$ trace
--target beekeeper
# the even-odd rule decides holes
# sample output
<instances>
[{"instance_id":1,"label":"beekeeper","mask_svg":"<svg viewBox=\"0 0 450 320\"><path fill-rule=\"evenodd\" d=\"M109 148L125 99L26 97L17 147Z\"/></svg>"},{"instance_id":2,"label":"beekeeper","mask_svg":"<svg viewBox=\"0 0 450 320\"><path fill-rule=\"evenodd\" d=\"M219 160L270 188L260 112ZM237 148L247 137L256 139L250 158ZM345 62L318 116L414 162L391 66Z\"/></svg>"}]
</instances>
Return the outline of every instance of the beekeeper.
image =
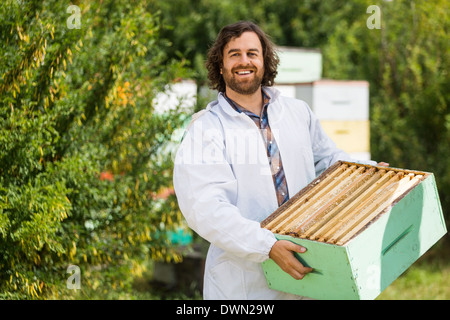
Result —
<instances>
[{"instance_id":1,"label":"beekeeper","mask_svg":"<svg viewBox=\"0 0 450 320\"><path fill-rule=\"evenodd\" d=\"M297 299L301 297L273 290L268 287L261 265L263 261L270 258L295 279L301 279L313 270L301 264L294 256L293 252L303 253L306 249L289 241L276 239L271 232L260 227L260 222L337 160L356 161L336 147L320 126L319 122L305 102L281 96L279 91L272 88L279 61L273 45L263 31L256 25L250 22L239 22L223 28L209 52L206 64L211 87L218 90L218 98L193 117L177 152L174 169L174 186L180 209L190 227L202 237L211 243L206 260L203 291L204 299Z\"/></svg>"}]
</instances>

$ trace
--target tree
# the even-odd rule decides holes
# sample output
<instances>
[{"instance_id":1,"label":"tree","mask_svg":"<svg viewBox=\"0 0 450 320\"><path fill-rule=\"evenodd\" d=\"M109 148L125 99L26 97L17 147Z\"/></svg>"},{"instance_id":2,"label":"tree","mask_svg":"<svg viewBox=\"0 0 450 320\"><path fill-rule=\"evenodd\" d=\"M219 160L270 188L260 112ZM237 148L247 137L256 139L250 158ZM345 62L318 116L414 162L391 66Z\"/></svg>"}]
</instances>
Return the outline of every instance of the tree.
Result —
<instances>
[{"instance_id":1,"label":"tree","mask_svg":"<svg viewBox=\"0 0 450 320\"><path fill-rule=\"evenodd\" d=\"M0 3L0 145L0 298L34 298L62 293L65 289L68 265L80 266L84 286L94 286L92 265L103 270L102 281L122 285L135 260L147 258L176 260L180 258L171 247L164 233L180 224L181 217L173 195L164 200L157 197L158 192L171 185L172 169L170 154L162 152L173 132L183 122L183 114L176 111L159 114L154 112L153 98L175 80L187 75L182 61L170 59L164 54L169 42L160 37L160 17L140 1L79 1L69 8L70 2L52 0L23 2L8 0Z\"/></svg>"}]
</instances>

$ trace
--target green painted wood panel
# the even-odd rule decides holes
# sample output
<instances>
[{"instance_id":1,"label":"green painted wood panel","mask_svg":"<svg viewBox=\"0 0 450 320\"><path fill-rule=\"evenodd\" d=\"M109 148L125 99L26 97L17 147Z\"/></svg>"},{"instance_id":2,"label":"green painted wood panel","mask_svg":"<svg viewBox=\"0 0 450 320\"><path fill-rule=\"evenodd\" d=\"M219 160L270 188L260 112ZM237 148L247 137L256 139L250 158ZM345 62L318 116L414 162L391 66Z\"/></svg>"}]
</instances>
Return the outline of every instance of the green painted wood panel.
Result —
<instances>
[{"instance_id":1,"label":"green painted wood panel","mask_svg":"<svg viewBox=\"0 0 450 320\"><path fill-rule=\"evenodd\" d=\"M270 259L263 262L263 268L270 288L309 297L316 299L330 299L330 297L340 297L340 299L357 299L358 295L356 285L352 275L352 271L348 260L346 248L341 246L327 244L320 242L296 238L284 235L276 235L277 239L284 240L289 240L305 247L307 251L301 254L296 254L297 258L305 265L314 268L314 271L306 276L301 280L296 280L282 270L274 261Z\"/></svg>"},{"instance_id":2,"label":"green painted wood panel","mask_svg":"<svg viewBox=\"0 0 450 320\"><path fill-rule=\"evenodd\" d=\"M279 50L278 54L280 59L280 64L278 68L278 73L274 83L278 84L312 82L321 79L322 71L322 55L320 50L314 49L279 47L278 50Z\"/></svg>"},{"instance_id":3,"label":"green painted wood panel","mask_svg":"<svg viewBox=\"0 0 450 320\"><path fill-rule=\"evenodd\" d=\"M427 178L420 183L407 194L387 212L374 222L363 232L348 243L347 243L349 258L357 285L359 293L361 299L374 299L440 239L447 232L436 187L434 175L430 174Z\"/></svg>"}]
</instances>

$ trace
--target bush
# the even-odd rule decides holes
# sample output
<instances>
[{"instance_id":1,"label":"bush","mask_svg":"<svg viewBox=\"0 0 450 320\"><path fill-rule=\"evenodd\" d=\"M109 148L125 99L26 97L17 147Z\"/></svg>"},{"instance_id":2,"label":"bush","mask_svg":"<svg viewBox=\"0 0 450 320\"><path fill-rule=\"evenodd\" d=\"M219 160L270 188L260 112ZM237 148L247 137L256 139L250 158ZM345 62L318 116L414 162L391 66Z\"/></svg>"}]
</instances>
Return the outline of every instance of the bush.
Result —
<instances>
[{"instance_id":1,"label":"bush","mask_svg":"<svg viewBox=\"0 0 450 320\"><path fill-rule=\"evenodd\" d=\"M57 295L64 290L68 276L66 270L69 265L80 266L84 285L91 285L87 270L93 266L104 270L102 281L115 281L132 267L134 261L150 257L156 259L179 259L164 235L164 231L175 228L182 220L174 198L160 199L156 196L160 190L170 186L172 177L170 155L160 152L170 139L173 130L179 126L183 118L174 111L163 114L154 113L152 99L175 79L186 76L183 62L169 60L163 52L171 44L160 37L159 17L139 1L77 1L73 12L66 1L23 1L5 0L0 6L0 133L0 298L37 298Z\"/></svg>"}]
</instances>

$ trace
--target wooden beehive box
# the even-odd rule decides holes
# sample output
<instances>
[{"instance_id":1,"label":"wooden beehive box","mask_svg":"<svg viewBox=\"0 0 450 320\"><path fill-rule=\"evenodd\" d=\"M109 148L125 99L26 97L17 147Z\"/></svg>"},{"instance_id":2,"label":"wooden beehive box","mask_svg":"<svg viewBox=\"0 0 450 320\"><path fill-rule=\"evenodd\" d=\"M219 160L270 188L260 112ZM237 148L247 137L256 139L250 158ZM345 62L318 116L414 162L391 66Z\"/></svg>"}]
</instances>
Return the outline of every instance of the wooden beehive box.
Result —
<instances>
[{"instance_id":1,"label":"wooden beehive box","mask_svg":"<svg viewBox=\"0 0 450 320\"><path fill-rule=\"evenodd\" d=\"M331 80L325 79L306 83L300 83L296 84L296 98L303 100L309 105L316 116L319 120L346 121L364 121L369 120L369 82L364 81Z\"/></svg>"},{"instance_id":2,"label":"wooden beehive box","mask_svg":"<svg viewBox=\"0 0 450 320\"><path fill-rule=\"evenodd\" d=\"M340 161L332 166L262 222L261 226L273 232L278 239L290 240L307 248L307 252L295 255L304 265L312 267L314 271L300 280L296 280L282 270L270 259L263 263L263 267L269 287L273 289L318 299L374 299L447 232L433 173L365 165Z\"/></svg>"}]
</instances>

